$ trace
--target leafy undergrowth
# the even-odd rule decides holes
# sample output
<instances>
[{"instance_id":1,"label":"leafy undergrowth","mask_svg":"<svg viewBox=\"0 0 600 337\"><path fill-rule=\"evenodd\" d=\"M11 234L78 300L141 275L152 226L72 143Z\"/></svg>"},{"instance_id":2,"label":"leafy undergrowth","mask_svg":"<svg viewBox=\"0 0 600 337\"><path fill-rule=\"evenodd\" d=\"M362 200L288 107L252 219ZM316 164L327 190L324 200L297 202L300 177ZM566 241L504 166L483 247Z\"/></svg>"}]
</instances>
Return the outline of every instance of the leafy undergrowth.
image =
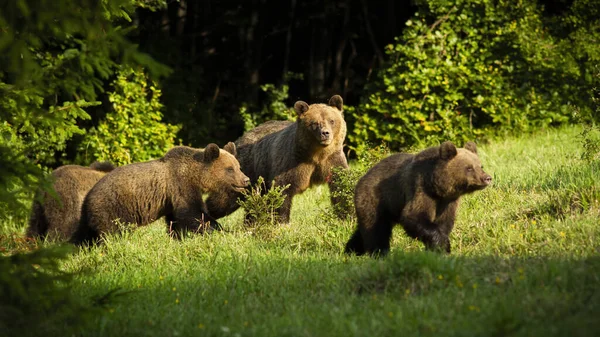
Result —
<instances>
[{"instance_id":1,"label":"leafy undergrowth","mask_svg":"<svg viewBox=\"0 0 600 337\"><path fill-rule=\"evenodd\" d=\"M77 275L71 287L71 294L84 299L99 298L112 289L118 289L120 296L110 302L88 323L76 330L76 335L89 336L363 336L386 335L453 336L593 336L600 332L600 206L600 169L598 162L581 161L582 145L575 140L580 128L571 127L540 132L526 138L508 139L480 145L479 151L486 170L495 179L492 187L464 198L459 209L456 227L451 236L452 254L447 256L424 251L420 243L407 237L399 227L395 230L391 254L385 259L345 256L342 250L355 225L353 220L338 220L330 216L329 192L326 186L317 187L295 198L290 225L274 225L261 229L261 236L243 224L244 216L241 210L221 220L226 231L193 236L182 241L170 240L163 220L120 236L108 237L103 245L79 250L62 263L63 270ZM23 224L2 224L0 243L6 253L29 249L30 243L14 243L23 231Z\"/></svg>"}]
</instances>

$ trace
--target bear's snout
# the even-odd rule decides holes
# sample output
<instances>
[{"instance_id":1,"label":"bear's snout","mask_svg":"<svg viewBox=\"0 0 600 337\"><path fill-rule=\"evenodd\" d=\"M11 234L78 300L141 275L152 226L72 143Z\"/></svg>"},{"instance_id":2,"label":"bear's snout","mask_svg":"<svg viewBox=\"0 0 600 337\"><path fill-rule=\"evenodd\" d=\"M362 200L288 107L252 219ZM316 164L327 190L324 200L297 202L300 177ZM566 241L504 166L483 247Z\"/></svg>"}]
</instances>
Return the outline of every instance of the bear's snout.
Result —
<instances>
[{"instance_id":1,"label":"bear's snout","mask_svg":"<svg viewBox=\"0 0 600 337\"><path fill-rule=\"evenodd\" d=\"M239 192L243 192L249 185L250 187L250 178L244 175L243 174L243 178L236 180L238 181L230 186L236 191Z\"/></svg>"},{"instance_id":2,"label":"bear's snout","mask_svg":"<svg viewBox=\"0 0 600 337\"><path fill-rule=\"evenodd\" d=\"M486 174L482 177L483 184L487 185L491 184L492 180L492 177L490 175Z\"/></svg>"},{"instance_id":3,"label":"bear's snout","mask_svg":"<svg viewBox=\"0 0 600 337\"><path fill-rule=\"evenodd\" d=\"M329 145L331 142L331 131L327 129L321 129L318 135L319 140L322 145Z\"/></svg>"}]
</instances>

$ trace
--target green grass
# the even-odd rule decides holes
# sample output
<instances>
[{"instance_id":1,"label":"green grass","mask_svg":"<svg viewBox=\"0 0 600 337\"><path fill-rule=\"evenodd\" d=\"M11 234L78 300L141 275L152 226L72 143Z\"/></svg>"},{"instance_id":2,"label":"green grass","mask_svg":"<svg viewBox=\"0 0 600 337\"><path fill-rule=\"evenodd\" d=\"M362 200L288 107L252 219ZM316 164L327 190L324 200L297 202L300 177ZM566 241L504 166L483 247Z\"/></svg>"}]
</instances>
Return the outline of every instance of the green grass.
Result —
<instances>
[{"instance_id":1,"label":"green grass","mask_svg":"<svg viewBox=\"0 0 600 337\"><path fill-rule=\"evenodd\" d=\"M378 260L365 257L347 257L341 252L354 227L353 221L331 221L327 187L315 188L294 199L291 225L252 230L242 226L243 215L240 211L220 221L228 231L188 238L180 242L168 238L162 221L121 236L110 237L104 245L78 251L63 263L66 271L79 272L71 291L84 300L99 296L112 289L119 289L119 293L105 310L80 331L79 335L92 336L371 336L377 335L454 336L596 336L600 332L600 165L579 160L582 149L577 137L580 127L570 127L479 145L479 152L486 171L494 177L493 187L463 198L451 240L454 252L449 256L426 252L420 243L406 237L400 227L395 230L391 253L387 258ZM24 245L17 238L23 231L24 224L0 224L3 249L12 251Z\"/></svg>"}]
</instances>

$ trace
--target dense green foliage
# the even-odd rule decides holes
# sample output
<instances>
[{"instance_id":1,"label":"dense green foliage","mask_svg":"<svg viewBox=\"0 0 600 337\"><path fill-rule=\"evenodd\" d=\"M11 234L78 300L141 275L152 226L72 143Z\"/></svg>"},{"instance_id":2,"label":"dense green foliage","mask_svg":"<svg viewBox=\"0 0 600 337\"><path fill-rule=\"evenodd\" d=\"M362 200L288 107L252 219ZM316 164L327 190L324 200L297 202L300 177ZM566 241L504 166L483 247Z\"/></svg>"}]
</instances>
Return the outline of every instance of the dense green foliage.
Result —
<instances>
[{"instance_id":1,"label":"dense green foliage","mask_svg":"<svg viewBox=\"0 0 600 337\"><path fill-rule=\"evenodd\" d=\"M408 238L399 227L394 230L392 250L388 258L348 257L341 253L356 223L323 216L323 212L331 212L327 186L317 186L295 197L289 225L247 228L242 210L219 220L225 230L202 235L192 235L182 241L168 238L163 220L121 235L109 235L102 245L74 252L60 266L67 273L89 270L71 281L70 293L82 299L96 298L110 289L119 288L126 294L75 331L75 335L88 336L134 335L139 336L235 335L248 336L367 336L375 335L438 336L595 336L600 328L600 263L598 256L600 203L599 164L580 160L583 148L577 136L583 130L579 127L565 127L518 138L510 137L478 146L482 162L494 179L492 186L462 199L451 241L454 252L448 256L426 252L420 242ZM0 247L15 247L14 239L3 234L21 234L23 223L9 222L0 225Z\"/></svg>"},{"instance_id":2,"label":"dense green foliage","mask_svg":"<svg viewBox=\"0 0 600 337\"><path fill-rule=\"evenodd\" d=\"M3 2L0 8L0 109L0 152L4 154L0 158L0 185L4 187L0 193L0 208L2 216L21 211L24 200L29 199L43 168L65 163L69 142L74 136L85 133L84 126L91 117L90 108L100 104L99 100L107 82L121 64L130 63L144 65L154 76L166 75L168 69L137 50L135 45L127 40L126 32L120 24L130 22L135 3L130 0L106 0L40 1L18 0Z\"/></svg>"},{"instance_id":3,"label":"dense green foliage","mask_svg":"<svg viewBox=\"0 0 600 337\"><path fill-rule=\"evenodd\" d=\"M147 78L142 71L125 68L118 73L113 85L114 90L108 94L108 99L112 105L112 111L107 113L103 120L96 126L89 130L80 145L81 162L88 163L97 160L104 161L108 160L118 165L144 161L161 157L175 144L175 140L179 127L161 122L163 105L160 101L161 92L153 81L149 83Z\"/></svg>"},{"instance_id":4,"label":"dense green foliage","mask_svg":"<svg viewBox=\"0 0 600 337\"><path fill-rule=\"evenodd\" d=\"M378 78L367 87L367 93L354 115L356 122L348 138L353 146L360 148L367 140L387 142L394 149L417 143L430 144L446 140L466 140L492 133L516 133L572 121L572 105L578 106L584 115L589 116L593 109L591 99L593 86L600 84L598 77L594 76L600 56L600 18L585 20L594 1L575 1L568 15L550 20L543 17L541 7L534 1L492 1L486 0L468 1L424 0L418 2L419 9L413 18L408 20L402 37L386 48L388 60L380 71ZM565 29L560 30L550 24L556 21Z\"/></svg>"}]
</instances>

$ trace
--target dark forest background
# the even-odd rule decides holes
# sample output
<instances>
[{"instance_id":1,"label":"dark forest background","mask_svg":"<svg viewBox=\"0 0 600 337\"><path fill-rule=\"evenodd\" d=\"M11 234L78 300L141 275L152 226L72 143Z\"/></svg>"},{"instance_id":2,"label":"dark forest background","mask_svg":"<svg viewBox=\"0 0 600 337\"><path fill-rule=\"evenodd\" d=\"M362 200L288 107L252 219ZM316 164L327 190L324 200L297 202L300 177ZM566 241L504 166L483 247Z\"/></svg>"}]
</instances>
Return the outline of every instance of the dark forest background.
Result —
<instances>
[{"instance_id":1,"label":"dark forest background","mask_svg":"<svg viewBox=\"0 0 600 337\"><path fill-rule=\"evenodd\" d=\"M348 124L347 153L351 156L383 142L394 151L451 140L461 143L467 140L483 141L490 136L518 134L569 123L592 123L598 120L598 96L600 48L600 5L598 0L454 0L371 1L361 0L250 0L246 1L184 0L20 0L0 2L0 156L3 209L14 209L37 187L39 176L50 169L72 163L87 165L95 160L110 160L120 165L159 157L176 143L200 147L212 142L222 145L239 137L246 130L268 119L295 119L291 107L296 100L320 104L336 93L342 95L345 105L344 115Z\"/></svg>"},{"instance_id":2,"label":"dark forest background","mask_svg":"<svg viewBox=\"0 0 600 337\"><path fill-rule=\"evenodd\" d=\"M385 61L384 48L400 35L405 23L416 12L416 6L409 1L304 1L298 0L206 1L182 1L167 1L167 7L159 10L139 9L135 18L139 28L134 39L140 43L139 48L173 69L173 74L162 82L167 120L174 123L184 123L182 134L184 141L198 145L215 140L222 142L236 138L244 131L239 109L244 105L258 111L262 105L270 103L268 94L259 87L264 84L289 85L289 93L284 102L291 106L297 100L304 100L310 103L324 102L333 94L340 94L350 106L358 104L365 85L379 66Z\"/></svg>"}]
</instances>

